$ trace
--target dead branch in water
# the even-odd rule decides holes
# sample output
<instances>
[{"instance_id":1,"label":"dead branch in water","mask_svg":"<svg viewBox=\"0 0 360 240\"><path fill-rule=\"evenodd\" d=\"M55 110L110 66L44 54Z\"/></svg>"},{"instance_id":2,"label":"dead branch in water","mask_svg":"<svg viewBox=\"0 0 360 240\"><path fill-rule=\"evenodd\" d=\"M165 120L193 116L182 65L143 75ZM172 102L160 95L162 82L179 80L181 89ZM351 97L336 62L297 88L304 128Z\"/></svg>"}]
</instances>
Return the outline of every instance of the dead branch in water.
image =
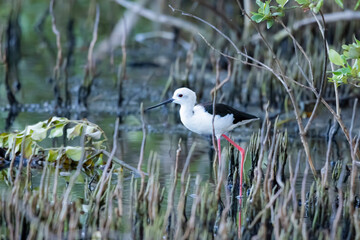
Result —
<instances>
[{"instance_id":1,"label":"dead branch in water","mask_svg":"<svg viewBox=\"0 0 360 240\"><path fill-rule=\"evenodd\" d=\"M87 100L91 92L92 85L95 77L96 70L95 66L96 62L95 63L96 59L93 58L93 52L95 44L97 40L98 34L98 27L100 15L99 5L96 5L96 13L94 23L92 38L91 42L89 46L87 60L87 64L85 68L84 79L83 77L83 82L79 89L78 100L78 102L82 104L86 107L87 107Z\"/></svg>"},{"instance_id":2,"label":"dead branch in water","mask_svg":"<svg viewBox=\"0 0 360 240\"><path fill-rule=\"evenodd\" d=\"M62 52L61 39L61 35L57 28L56 24L56 20L54 12L54 5L55 1L51 0L50 3L49 12L51 17L52 29L52 30L56 37L57 55L56 62L55 66L53 70L54 92L55 95L56 105L59 106L61 105L61 98L59 84L60 79L61 75L61 67L63 59Z\"/></svg>"}]
</instances>

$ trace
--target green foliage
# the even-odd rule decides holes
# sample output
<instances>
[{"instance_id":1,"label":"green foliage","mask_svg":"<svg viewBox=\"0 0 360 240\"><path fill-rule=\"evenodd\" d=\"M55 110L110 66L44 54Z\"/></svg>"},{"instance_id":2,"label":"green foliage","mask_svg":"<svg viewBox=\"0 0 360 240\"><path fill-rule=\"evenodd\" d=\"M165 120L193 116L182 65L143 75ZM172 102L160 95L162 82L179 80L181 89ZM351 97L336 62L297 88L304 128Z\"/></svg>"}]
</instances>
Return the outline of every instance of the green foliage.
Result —
<instances>
[{"instance_id":1,"label":"green foliage","mask_svg":"<svg viewBox=\"0 0 360 240\"><path fill-rule=\"evenodd\" d=\"M328 79L332 82L336 82L337 85L350 83L349 81L357 83L360 81L360 41L355 38L355 42L351 44L342 46L343 52L344 53L340 54L336 51L330 48L329 54L329 58L332 63L340 67L336 70L332 72L332 77Z\"/></svg>"},{"instance_id":2,"label":"green foliage","mask_svg":"<svg viewBox=\"0 0 360 240\"><path fill-rule=\"evenodd\" d=\"M0 134L0 148L6 149L6 157L13 158L13 154L18 155L22 153L26 159L34 155L43 154L46 161L53 162L59 160L71 164L80 160L84 154L85 160L92 158L91 161L86 161L86 166L93 166L102 162L102 157L100 153L96 158L92 157L102 149L106 149L104 143L107 139L102 129L98 126L86 120L70 120L66 118L53 117L48 120L27 126L22 132L4 133ZM43 140L62 137L66 128L66 136L67 140L71 140L78 138L84 134L85 140L84 147L80 146L62 146L50 148L42 147L40 144Z\"/></svg>"},{"instance_id":3,"label":"green foliage","mask_svg":"<svg viewBox=\"0 0 360 240\"><path fill-rule=\"evenodd\" d=\"M323 0L295 0L304 10L309 9L313 11L314 13L318 13L323 5Z\"/></svg>"},{"instance_id":4,"label":"green foliage","mask_svg":"<svg viewBox=\"0 0 360 240\"><path fill-rule=\"evenodd\" d=\"M284 7L288 0L275 0L278 4L278 6L270 6L271 0L266 0L268 1L263 2L260 0L256 0L256 4L259 6L258 11L259 12L252 12L252 16L251 19L257 23L259 23L265 21L267 22L267 29L271 28L274 23L276 17L283 16L284 16Z\"/></svg>"},{"instance_id":5,"label":"green foliage","mask_svg":"<svg viewBox=\"0 0 360 240\"><path fill-rule=\"evenodd\" d=\"M321 8L323 4L323 0L294 0L304 9L310 9L316 13L318 13ZM344 7L343 0L334 0L335 2L340 8L344 9ZM358 0L354 8L354 10L358 10L357 9L360 5L360 0Z\"/></svg>"},{"instance_id":6,"label":"green foliage","mask_svg":"<svg viewBox=\"0 0 360 240\"><path fill-rule=\"evenodd\" d=\"M276 0L277 5L271 5L271 0L267 0L264 2L261 0L256 0L256 4L258 5L258 12L252 12L252 16L251 19L257 23L260 23L266 21L267 23L267 29L271 28L274 22L277 17L281 17L285 15L285 6L290 0ZM296 3L300 5L300 6L304 11L309 10L313 11L314 13L318 13L323 6L324 0L295 0ZM343 0L333 0L342 8L344 9ZM360 5L360 0L359 0L354 8L356 10Z\"/></svg>"}]
</instances>

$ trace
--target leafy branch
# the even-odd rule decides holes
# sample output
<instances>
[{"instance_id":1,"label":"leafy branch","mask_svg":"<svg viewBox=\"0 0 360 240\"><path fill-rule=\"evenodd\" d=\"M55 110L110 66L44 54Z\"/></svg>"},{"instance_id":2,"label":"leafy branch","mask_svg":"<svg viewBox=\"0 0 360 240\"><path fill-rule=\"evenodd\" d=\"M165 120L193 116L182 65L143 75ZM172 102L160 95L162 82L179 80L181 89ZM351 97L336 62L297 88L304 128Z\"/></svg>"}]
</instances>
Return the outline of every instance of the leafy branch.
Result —
<instances>
[{"instance_id":1,"label":"leafy branch","mask_svg":"<svg viewBox=\"0 0 360 240\"><path fill-rule=\"evenodd\" d=\"M355 38L355 42L351 44L342 46L343 51L341 55L335 49L330 49L329 54L330 61L334 64L341 67L336 70L332 72L332 77L328 78L331 82L335 82L337 85L350 83L358 87L357 84L360 80L360 41Z\"/></svg>"}]
</instances>

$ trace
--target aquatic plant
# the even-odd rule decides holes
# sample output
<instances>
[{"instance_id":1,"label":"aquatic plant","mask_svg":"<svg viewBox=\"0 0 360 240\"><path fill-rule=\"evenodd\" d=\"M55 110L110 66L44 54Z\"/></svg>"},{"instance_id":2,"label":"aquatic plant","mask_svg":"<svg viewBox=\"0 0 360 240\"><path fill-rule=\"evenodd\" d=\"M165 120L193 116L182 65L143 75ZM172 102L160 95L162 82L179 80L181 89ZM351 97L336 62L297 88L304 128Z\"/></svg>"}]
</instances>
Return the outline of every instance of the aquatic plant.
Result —
<instances>
[{"instance_id":1,"label":"aquatic plant","mask_svg":"<svg viewBox=\"0 0 360 240\"><path fill-rule=\"evenodd\" d=\"M23 159L31 159L32 156L41 155L44 161L52 162L57 161L62 163L71 164L74 162L78 162L84 154L86 161L86 166L90 166L98 165L102 159L102 155L99 151L106 148L105 144L107 139L102 129L97 125L86 120L71 120L61 117L53 117L47 120L39 122L33 125L29 125L22 132L4 133L0 133L0 148L5 149L5 158L12 160L21 153ZM67 145L48 147L40 145L46 139L53 139L62 137L69 141L82 136L84 136L84 146L67 144Z\"/></svg>"}]
</instances>

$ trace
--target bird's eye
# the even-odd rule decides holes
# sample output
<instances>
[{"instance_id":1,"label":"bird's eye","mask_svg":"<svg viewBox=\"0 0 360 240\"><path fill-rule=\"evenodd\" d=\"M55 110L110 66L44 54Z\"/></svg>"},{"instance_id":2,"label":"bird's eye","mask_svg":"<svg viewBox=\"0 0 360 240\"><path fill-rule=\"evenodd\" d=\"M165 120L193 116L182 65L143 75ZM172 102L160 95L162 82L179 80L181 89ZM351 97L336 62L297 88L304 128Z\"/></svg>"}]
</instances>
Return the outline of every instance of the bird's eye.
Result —
<instances>
[{"instance_id":1,"label":"bird's eye","mask_svg":"<svg viewBox=\"0 0 360 240\"><path fill-rule=\"evenodd\" d=\"M178 98L179 96L180 98L183 97L183 94L178 94Z\"/></svg>"}]
</instances>

